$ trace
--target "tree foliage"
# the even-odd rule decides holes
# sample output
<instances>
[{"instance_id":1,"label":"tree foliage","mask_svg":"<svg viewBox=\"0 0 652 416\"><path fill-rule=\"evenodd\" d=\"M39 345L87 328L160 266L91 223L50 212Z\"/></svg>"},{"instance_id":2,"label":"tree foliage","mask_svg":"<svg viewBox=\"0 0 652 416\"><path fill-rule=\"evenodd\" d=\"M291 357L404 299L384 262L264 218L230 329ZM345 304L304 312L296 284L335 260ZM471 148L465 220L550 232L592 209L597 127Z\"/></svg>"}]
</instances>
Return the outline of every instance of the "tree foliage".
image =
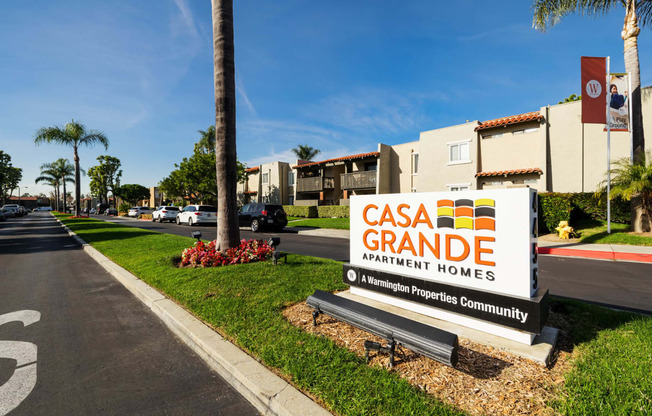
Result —
<instances>
[{"instance_id":1,"label":"tree foliage","mask_svg":"<svg viewBox=\"0 0 652 416\"><path fill-rule=\"evenodd\" d=\"M35 183L43 182L47 183L55 188L56 208L58 210L65 210L66 198L67 197L66 184L74 182L74 176L75 168L66 158L59 158L54 162L41 165L41 176L36 178ZM59 191L61 185L63 185L63 198ZM63 202L61 207L58 202Z\"/></svg>"},{"instance_id":2,"label":"tree foliage","mask_svg":"<svg viewBox=\"0 0 652 416\"><path fill-rule=\"evenodd\" d=\"M151 198L150 197L150 190L142 185L136 184L127 184L117 187L114 191L116 196L118 196L132 205L136 205L139 201Z\"/></svg>"},{"instance_id":3,"label":"tree foliage","mask_svg":"<svg viewBox=\"0 0 652 416\"><path fill-rule=\"evenodd\" d=\"M298 159L309 161L313 159L317 154L321 153L321 151L306 144L304 145L299 145L291 151L296 155Z\"/></svg>"},{"instance_id":4,"label":"tree foliage","mask_svg":"<svg viewBox=\"0 0 652 416\"><path fill-rule=\"evenodd\" d=\"M572 94L568 97L566 99L565 97L563 101L559 101L558 104L568 103L571 102L579 101L583 98L582 97L581 95L577 96L576 94Z\"/></svg>"},{"instance_id":5,"label":"tree foliage","mask_svg":"<svg viewBox=\"0 0 652 416\"><path fill-rule=\"evenodd\" d=\"M10 155L0 150L0 195L4 203L7 197L11 196L12 192L18 185L22 177L22 169L13 166L12 164Z\"/></svg>"},{"instance_id":6,"label":"tree foliage","mask_svg":"<svg viewBox=\"0 0 652 416\"><path fill-rule=\"evenodd\" d=\"M91 194L99 198L101 202L109 202L109 192L115 197L115 191L120 185L120 179L122 175L122 170L120 169L121 163L119 159L115 157L107 155L102 155L97 158L99 165L88 168L88 175L91 180L89 185L90 187Z\"/></svg>"},{"instance_id":7,"label":"tree foliage","mask_svg":"<svg viewBox=\"0 0 652 416\"><path fill-rule=\"evenodd\" d=\"M102 132L94 130L87 130L83 124L73 120L62 127L59 126L47 127L42 128L37 131L33 142L37 145L44 143L52 143L67 146L73 148L75 169L75 213L78 217L81 211L80 200L81 189L80 178L81 170L80 170L78 150L80 146L92 146L98 144L102 144L107 150L109 142L107 138Z\"/></svg>"}]
</instances>

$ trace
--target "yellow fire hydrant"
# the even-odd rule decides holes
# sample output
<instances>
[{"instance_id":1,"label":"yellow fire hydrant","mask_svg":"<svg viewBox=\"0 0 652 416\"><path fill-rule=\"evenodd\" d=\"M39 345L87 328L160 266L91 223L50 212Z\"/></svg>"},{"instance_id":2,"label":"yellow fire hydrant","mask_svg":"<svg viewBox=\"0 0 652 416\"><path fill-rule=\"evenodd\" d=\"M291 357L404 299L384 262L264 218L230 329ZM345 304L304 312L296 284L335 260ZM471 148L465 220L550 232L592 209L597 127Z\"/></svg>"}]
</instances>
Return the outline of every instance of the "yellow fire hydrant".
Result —
<instances>
[{"instance_id":1,"label":"yellow fire hydrant","mask_svg":"<svg viewBox=\"0 0 652 416\"><path fill-rule=\"evenodd\" d=\"M569 239L575 236L575 233L573 228L569 226L568 221L562 221L558 224L560 225L555 229L558 233L559 238L562 239Z\"/></svg>"}]
</instances>

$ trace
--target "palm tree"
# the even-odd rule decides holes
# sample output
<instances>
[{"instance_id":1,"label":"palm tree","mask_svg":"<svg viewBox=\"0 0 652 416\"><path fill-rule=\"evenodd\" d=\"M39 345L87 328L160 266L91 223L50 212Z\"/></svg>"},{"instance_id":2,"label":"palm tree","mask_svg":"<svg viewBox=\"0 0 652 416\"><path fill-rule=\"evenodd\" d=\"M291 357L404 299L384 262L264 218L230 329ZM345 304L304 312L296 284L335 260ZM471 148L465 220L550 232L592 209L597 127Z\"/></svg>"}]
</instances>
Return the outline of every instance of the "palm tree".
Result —
<instances>
[{"instance_id":1,"label":"palm tree","mask_svg":"<svg viewBox=\"0 0 652 416\"><path fill-rule=\"evenodd\" d=\"M631 73L632 90L630 94L632 117L633 149L636 163L645 164L645 147L641 103L640 70L637 42L637 38L641 28L652 22L652 0L534 0L533 7L534 12L533 23L534 28L543 31L559 22L567 15L577 13L593 16L603 15L619 5L624 6L626 14L621 35L624 41L624 56L626 72Z\"/></svg>"},{"instance_id":2,"label":"palm tree","mask_svg":"<svg viewBox=\"0 0 652 416\"><path fill-rule=\"evenodd\" d=\"M216 140L215 139L215 127L212 125L207 128L207 131L198 130L201 136L200 140L195 144L195 151L199 151L206 154L210 153L215 151Z\"/></svg>"},{"instance_id":3,"label":"palm tree","mask_svg":"<svg viewBox=\"0 0 652 416\"><path fill-rule=\"evenodd\" d=\"M318 149L313 148L307 145L298 145L297 148L293 148L292 151L297 157L299 159L309 161L313 159L317 154L322 152Z\"/></svg>"},{"instance_id":4,"label":"palm tree","mask_svg":"<svg viewBox=\"0 0 652 416\"><path fill-rule=\"evenodd\" d=\"M42 143L55 143L72 147L74 151L75 175L75 215L80 216L80 168L79 163L78 148L83 145L90 146L99 143L108 149L108 140L103 133L95 130L91 130L87 131L86 126L73 120L62 127L57 126L51 127L45 127L38 130L35 137L34 142L38 145Z\"/></svg>"},{"instance_id":5,"label":"palm tree","mask_svg":"<svg viewBox=\"0 0 652 416\"><path fill-rule=\"evenodd\" d=\"M66 198L67 194L66 187L66 183L70 183L74 182L74 167L67 159L61 158L54 162L41 165L41 175L36 179L36 183L43 182L56 186L57 204L57 210L60 210L59 203L60 196L59 187L63 185L63 210L66 211Z\"/></svg>"},{"instance_id":6,"label":"palm tree","mask_svg":"<svg viewBox=\"0 0 652 416\"><path fill-rule=\"evenodd\" d=\"M633 217L631 227L632 231L650 231L650 226L652 226L652 154L648 153L647 158L643 157L639 157L639 161L647 159L647 164L631 164L628 157L619 159L612 164L616 166L610 170L611 178L611 191L609 199L622 198L628 201L639 200L643 211L647 216L647 225L644 220ZM597 194L606 193L606 179L600 186ZM638 222L641 224L634 224Z\"/></svg>"},{"instance_id":7,"label":"palm tree","mask_svg":"<svg viewBox=\"0 0 652 416\"><path fill-rule=\"evenodd\" d=\"M212 8L213 38L214 66L215 110L216 116L215 131L216 174L218 199L217 240L217 247L222 250L238 246L240 234L238 224L236 188L237 184L236 129L234 43L233 20L233 0L211 0Z\"/></svg>"},{"instance_id":8,"label":"palm tree","mask_svg":"<svg viewBox=\"0 0 652 416\"><path fill-rule=\"evenodd\" d=\"M35 183L45 182L46 183L54 188L55 204L55 208L58 212L60 209L59 204L60 182L60 178L56 172L45 164L41 166L41 175L35 179Z\"/></svg>"}]
</instances>

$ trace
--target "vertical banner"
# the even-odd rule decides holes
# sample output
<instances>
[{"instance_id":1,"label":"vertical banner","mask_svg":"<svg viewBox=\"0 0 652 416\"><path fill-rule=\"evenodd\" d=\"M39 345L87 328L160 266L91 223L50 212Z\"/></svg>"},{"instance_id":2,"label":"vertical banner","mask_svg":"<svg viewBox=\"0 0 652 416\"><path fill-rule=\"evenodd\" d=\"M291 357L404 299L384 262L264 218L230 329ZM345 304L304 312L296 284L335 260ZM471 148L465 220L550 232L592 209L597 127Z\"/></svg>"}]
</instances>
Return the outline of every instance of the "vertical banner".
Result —
<instances>
[{"instance_id":1,"label":"vertical banner","mask_svg":"<svg viewBox=\"0 0 652 416\"><path fill-rule=\"evenodd\" d=\"M610 76L608 93L610 94L609 101L609 126L611 131L629 131L629 103L628 96L629 82L627 74L616 74L612 73ZM606 125L604 131L608 131Z\"/></svg>"},{"instance_id":2,"label":"vertical banner","mask_svg":"<svg viewBox=\"0 0 652 416\"><path fill-rule=\"evenodd\" d=\"M605 106L607 89L606 82L606 58L600 57L581 57L582 107L582 123L590 123L607 124Z\"/></svg>"}]
</instances>

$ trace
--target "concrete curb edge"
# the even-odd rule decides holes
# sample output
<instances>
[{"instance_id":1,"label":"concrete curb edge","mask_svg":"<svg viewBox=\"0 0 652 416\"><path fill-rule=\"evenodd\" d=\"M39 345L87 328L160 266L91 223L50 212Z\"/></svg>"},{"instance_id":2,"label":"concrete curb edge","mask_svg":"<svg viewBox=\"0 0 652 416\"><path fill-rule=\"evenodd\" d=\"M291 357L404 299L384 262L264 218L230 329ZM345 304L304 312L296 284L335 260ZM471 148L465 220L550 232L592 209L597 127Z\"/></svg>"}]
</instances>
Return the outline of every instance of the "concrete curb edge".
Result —
<instances>
[{"instance_id":1,"label":"concrete curb edge","mask_svg":"<svg viewBox=\"0 0 652 416\"><path fill-rule=\"evenodd\" d=\"M176 335L264 415L294 416L323 415L332 415L330 413L280 377L269 370L255 359L224 338L190 313L135 276L112 261L79 237L59 220L55 218L68 234L78 242L86 253L142 302Z\"/></svg>"}]
</instances>

